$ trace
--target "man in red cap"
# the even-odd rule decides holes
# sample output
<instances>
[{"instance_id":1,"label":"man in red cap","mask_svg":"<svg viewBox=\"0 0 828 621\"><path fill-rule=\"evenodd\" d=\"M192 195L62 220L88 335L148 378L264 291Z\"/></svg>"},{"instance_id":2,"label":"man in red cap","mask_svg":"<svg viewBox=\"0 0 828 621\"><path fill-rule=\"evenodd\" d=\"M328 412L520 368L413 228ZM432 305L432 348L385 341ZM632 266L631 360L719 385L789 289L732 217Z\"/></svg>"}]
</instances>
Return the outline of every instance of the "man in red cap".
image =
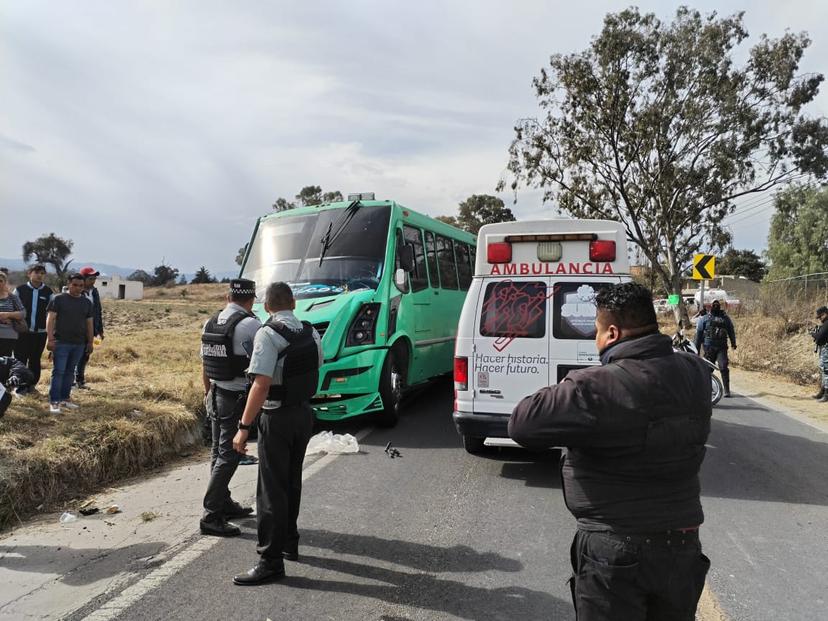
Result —
<instances>
[{"instance_id":1,"label":"man in red cap","mask_svg":"<svg viewBox=\"0 0 828 621\"><path fill-rule=\"evenodd\" d=\"M79 272L84 278L84 290L83 295L92 303L93 309L93 315L94 337L103 340L104 336L104 331L102 313L102 307L99 293L95 285L96 279L101 273L91 266L85 266ZM82 389L87 388L85 378L85 369L90 357L90 353L86 352L78 364L75 373L75 387Z\"/></svg>"}]
</instances>

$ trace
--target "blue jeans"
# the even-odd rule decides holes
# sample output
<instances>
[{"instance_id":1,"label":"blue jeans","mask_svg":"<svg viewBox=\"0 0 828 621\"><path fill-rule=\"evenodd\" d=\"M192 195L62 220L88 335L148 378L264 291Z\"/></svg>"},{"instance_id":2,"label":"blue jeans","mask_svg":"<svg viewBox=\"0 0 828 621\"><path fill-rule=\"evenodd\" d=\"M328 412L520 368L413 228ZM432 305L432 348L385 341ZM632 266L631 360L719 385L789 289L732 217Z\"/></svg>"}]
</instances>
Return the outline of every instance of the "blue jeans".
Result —
<instances>
[{"instance_id":1,"label":"blue jeans","mask_svg":"<svg viewBox=\"0 0 828 621\"><path fill-rule=\"evenodd\" d=\"M49 394L50 402L55 403L65 401L69 399L74 377L74 373L79 361L83 356L86 350L86 344L77 344L57 342L53 354L53 367Z\"/></svg>"}]
</instances>

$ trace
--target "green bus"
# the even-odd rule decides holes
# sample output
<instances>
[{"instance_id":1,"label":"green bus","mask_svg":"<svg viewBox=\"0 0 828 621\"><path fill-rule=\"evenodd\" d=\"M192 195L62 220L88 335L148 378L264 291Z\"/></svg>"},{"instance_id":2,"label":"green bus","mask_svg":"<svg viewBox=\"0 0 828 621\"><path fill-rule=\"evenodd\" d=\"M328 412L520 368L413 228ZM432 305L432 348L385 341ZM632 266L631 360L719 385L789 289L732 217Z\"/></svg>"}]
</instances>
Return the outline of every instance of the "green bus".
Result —
<instances>
[{"instance_id":1,"label":"green bus","mask_svg":"<svg viewBox=\"0 0 828 621\"><path fill-rule=\"evenodd\" d=\"M273 281L286 281L294 291L297 317L313 324L321 336L324 358L318 391L312 402L317 419L331 421L372 413L379 425L394 426L398 419L402 395L406 389L452 371L455 339L459 316L474 271L476 240L473 235L409 209L391 200L378 201L370 194L351 195L345 201L298 208L263 216L258 220L244 259L241 276L257 282L257 315L267 317L261 302L265 288Z\"/></svg>"}]
</instances>

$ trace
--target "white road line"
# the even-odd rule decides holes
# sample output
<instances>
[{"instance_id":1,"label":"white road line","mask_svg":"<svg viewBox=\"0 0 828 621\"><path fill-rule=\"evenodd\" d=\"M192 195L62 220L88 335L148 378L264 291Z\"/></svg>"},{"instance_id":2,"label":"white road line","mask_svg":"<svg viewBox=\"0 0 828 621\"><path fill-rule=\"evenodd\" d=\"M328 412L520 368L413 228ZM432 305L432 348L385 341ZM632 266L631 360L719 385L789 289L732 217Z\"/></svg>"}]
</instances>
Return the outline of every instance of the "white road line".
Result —
<instances>
[{"instance_id":1,"label":"white road line","mask_svg":"<svg viewBox=\"0 0 828 621\"><path fill-rule=\"evenodd\" d=\"M215 537L202 537L181 551L160 567L123 591L100 608L85 617L83 621L110 621L116 618L130 606L142 599L146 594L160 586L186 566L217 545L223 539ZM302 478L304 482L340 456L336 454L327 454L314 462L303 470ZM356 438L359 443L373 431L373 426L357 431Z\"/></svg>"}]
</instances>

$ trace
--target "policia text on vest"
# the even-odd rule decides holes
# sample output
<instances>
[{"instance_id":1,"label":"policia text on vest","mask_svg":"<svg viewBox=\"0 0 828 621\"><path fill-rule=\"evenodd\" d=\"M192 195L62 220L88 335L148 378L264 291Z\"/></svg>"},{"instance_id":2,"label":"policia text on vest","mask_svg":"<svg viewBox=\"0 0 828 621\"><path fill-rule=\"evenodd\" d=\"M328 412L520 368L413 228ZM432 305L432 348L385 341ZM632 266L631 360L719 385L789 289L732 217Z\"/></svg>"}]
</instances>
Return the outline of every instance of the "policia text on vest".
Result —
<instances>
[{"instance_id":1,"label":"policia text on vest","mask_svg":"<svg viewBox=\"0 0 828 621\"><path fill-rule=\"evenodd\" d=\"M227 520L252 514L252 508L242 506L231 498L229 483L238 466L241 455L233 449L232 442L246 402L249 384L246 372L253 349L254 338L262 323L251 313L255 298L255 282L243 279L232 280L226 307L206 322L202 335L201 351L205 392L205 403L211 427L212 442L210 478L203 501L204 513L200 523L201 532L208 535L231 536L240 534L240 528Z\"/></svg>"},{"instance_id":2,"label":"policia text on vest","mask_svg":"<svg viewBox=\"0 0 828 621\"><path fill-rule=\"evenodd\" d=\"M259 562L248 572L234 576L234 583L242 585L255 585L278 579L285 575L284 559L297 560L299 536L297 524L301 499L302 465L307 444L312 432L314 416L310 401L317 389L322 353L319 334L308 323L299 321L293 312L295 302L290 288L284 283L272 283L266 291L265 308L272 316L256 336L248 373L254 379L239 428L233 443L237 451L244 453L249 429L261 408L258 424L259 477L257 487L257 525Z\"/></svg>"}]
</instances>

